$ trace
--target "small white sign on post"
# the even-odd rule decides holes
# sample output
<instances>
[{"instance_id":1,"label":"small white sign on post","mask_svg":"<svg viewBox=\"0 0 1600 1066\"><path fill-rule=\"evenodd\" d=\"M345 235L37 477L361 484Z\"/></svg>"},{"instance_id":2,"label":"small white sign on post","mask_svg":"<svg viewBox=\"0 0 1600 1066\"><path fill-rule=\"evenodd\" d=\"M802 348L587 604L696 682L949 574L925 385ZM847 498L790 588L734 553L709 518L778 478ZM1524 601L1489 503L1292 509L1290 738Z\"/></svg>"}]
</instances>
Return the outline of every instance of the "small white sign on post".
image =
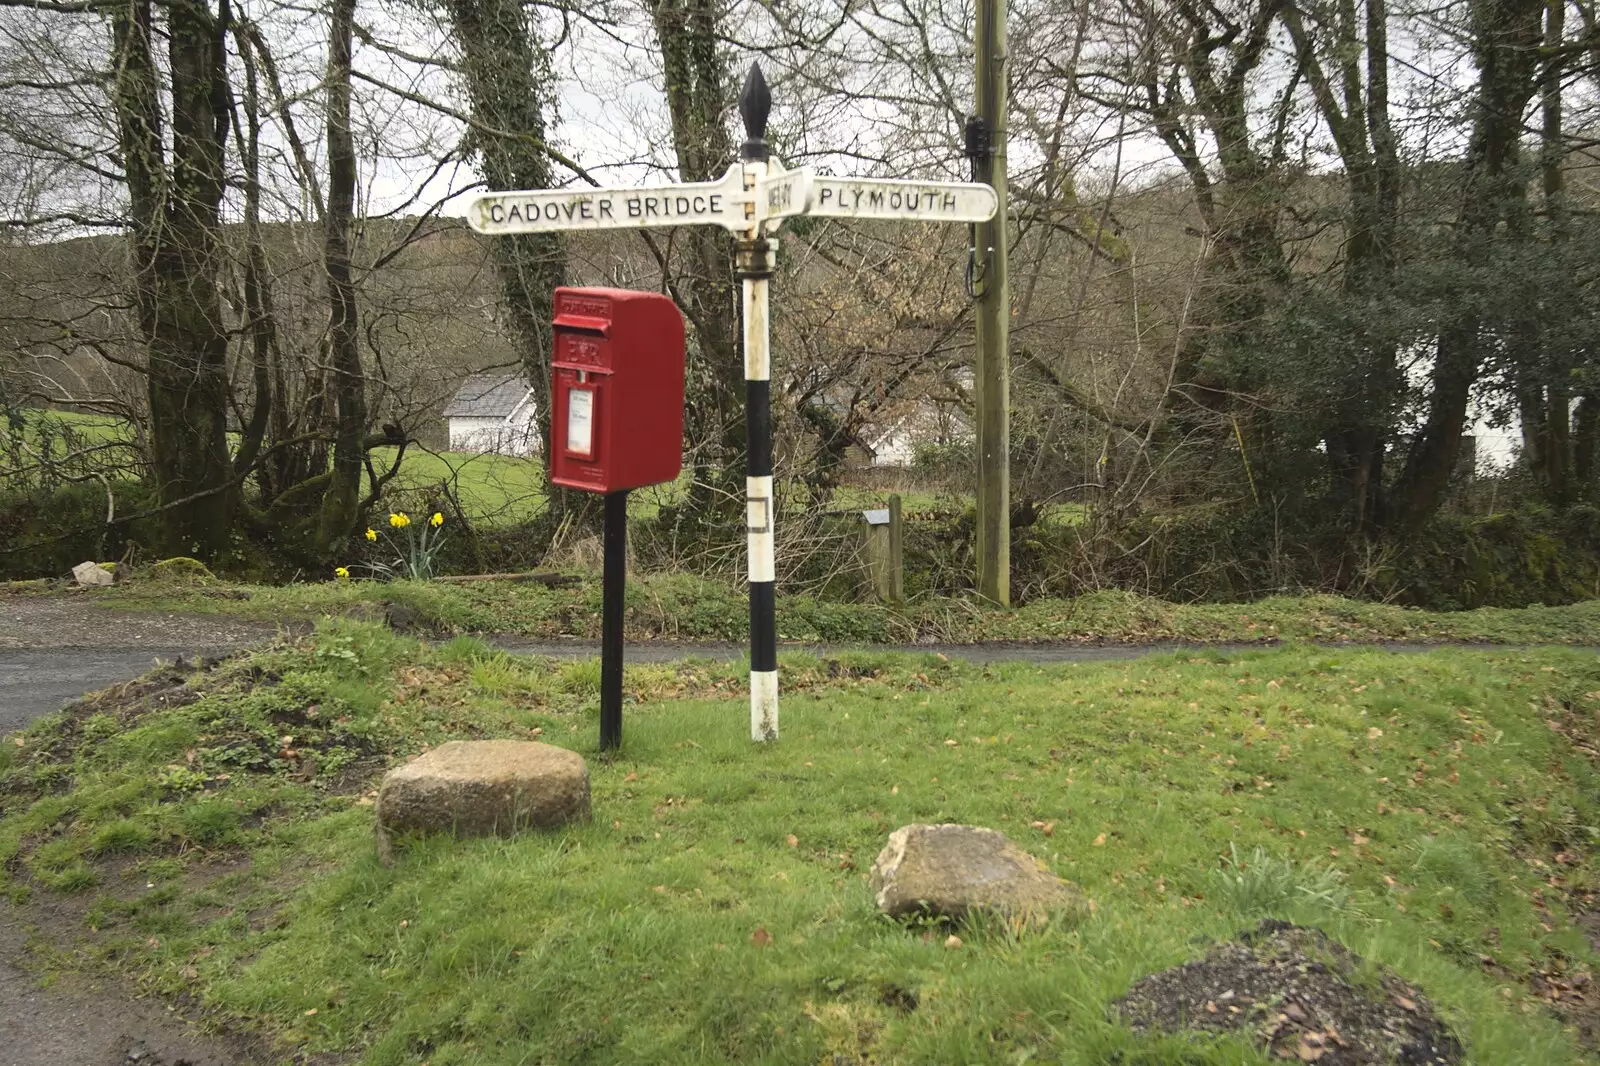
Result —
<instances>
[{"instance_id":1,"label":"small white sign on post","mask_svg":"<svg viewBox=\"0 0 1600 1066\"><path fill-rule=\"evenodd\" d=\"M789 218L803 215L908 222L975 223L990 220L998 209L998 196L988 184L823 176L807 168L785 170L771 160L764 136L771 100L758 65L752 66L739 103L748 136L739 162L717 181L648 187L498 192L476 196L468 203L467 220L474 230L489 235L701 225L721 226L737 235L735 272L742 282L750 471L747 480L747 527L751 597L751 727L754 740L774 740L778 737L774 543L773 539L768 292L778 243L767 238ZM572 393L569 441L590 442L593 417L592 394Z\"/></svg>"},{"instance_id":2,"label":"small white sign on post","mask_svg":"<svg viewBox=\"0 0 1600 1066\"><path fill-rule=\"evenodd\" d=\"M780 171L774 166L772 172L759 182L758 213L762 220L781 219L810 212L810 199L815 179L812 172L805 168L788 171Z\"/></svg>"}]
</instances>

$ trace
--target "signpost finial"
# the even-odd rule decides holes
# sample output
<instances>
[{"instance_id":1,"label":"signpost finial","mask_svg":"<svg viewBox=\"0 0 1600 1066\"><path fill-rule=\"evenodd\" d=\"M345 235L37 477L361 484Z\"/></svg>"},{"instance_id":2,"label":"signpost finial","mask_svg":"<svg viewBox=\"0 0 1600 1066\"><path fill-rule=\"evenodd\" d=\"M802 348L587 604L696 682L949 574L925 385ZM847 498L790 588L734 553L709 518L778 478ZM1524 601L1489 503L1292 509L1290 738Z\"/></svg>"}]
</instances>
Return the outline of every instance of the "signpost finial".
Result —
<instances>
[{"instance_id":1,"label":"signpost finial","mask_svg":"<svg viewBox=\"0 0 1600 1066\"><path fill-rule=\"evenodd\" d=\"M758 62L753 62L744 81L739 100L739 110L745 127L746 137L741 154L744 159L750 161L766 161L770 154L765 138L767 123L771 108L771 96Z\"/></svg>"}]
</instances>

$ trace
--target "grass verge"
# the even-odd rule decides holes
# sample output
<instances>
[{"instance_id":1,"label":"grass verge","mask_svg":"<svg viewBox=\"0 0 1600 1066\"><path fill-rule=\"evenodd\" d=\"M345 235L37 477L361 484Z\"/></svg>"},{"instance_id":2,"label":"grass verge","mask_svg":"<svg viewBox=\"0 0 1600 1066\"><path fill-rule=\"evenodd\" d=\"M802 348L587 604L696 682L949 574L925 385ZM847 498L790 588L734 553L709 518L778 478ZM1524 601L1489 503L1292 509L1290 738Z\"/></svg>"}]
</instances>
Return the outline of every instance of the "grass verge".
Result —
<instances>
[{"instance_id":1,"label":"grass verge","mask_svg":"<svg viewBox=\"0 0 1600 1066\"><path fill-rule=\"evenodd\" d=\"M510 658L467 637L430 649L371 625L337 622L302 640L187 673L171 671L90 701L0 745L0 855L14 899L49 898L90 962L113 964L281 1041L286 1054L335 1053L369 1064L632 1062L1241 1064L1266 1061L1240 1043L1137 1036L1111 1020L1107 1006L1141 975L1201 955L1207 942L1270 916L1312 924L1424 988L1482 1064L1582 1062L1575 1015L1550 1011L1551 990L1584 988L1596 954L1585 935L1600 791L1593 761L1600 669L1592 652L1437 652L1412 657L1310 647L1175 655L1092 666L963 666L925 655L788 656L781 742L751 746L738 667L699 662L631 669L624 752L595 752L597 665ZM590 758L595 808L593 824L509 840L412 842L389 869L374 858L369 791L381 767L449 737L539 736ZM913 821L980 823L1003 830L1096 900L1091 917L1040 929L964 928L961 948L945 948L945 931L903 927L876 916L864 874L889 831Z\"/></svg>"},{"instance_id":2,"label":"grass verge","mask_svg":"<svg viewBox=\"0 0 1600 1066\"><path fill-rule=\"evenodd\" d=\"M795 642L883 643L1012 641L1151 642L1265 642L1277 640L1465 642L1515 644L1600 642L1600 599L1556 607L1435 612L1328 596L1274 597L1247 604L1174 604L1126 592L1106 591L1067 600L1039 600L1015 610L994 609L966 599L926 598L899 608L780 594L777 619L780 640ZM600 636L601 587L597 575L584 575L578 584L560 588L498 580L463 584L401 582L307 583L284 586L236 586L135 582L95 593L99 604L127 609L230 614L269 621L304 620L361 609L356 605L395 602L414 608L422 624L442 633L493 632L539 639ZM630 640L743 641L748 635L748 607L743 588L685 574L663 573L629 577L626 622Z\"/></svg>"}]
</instances>

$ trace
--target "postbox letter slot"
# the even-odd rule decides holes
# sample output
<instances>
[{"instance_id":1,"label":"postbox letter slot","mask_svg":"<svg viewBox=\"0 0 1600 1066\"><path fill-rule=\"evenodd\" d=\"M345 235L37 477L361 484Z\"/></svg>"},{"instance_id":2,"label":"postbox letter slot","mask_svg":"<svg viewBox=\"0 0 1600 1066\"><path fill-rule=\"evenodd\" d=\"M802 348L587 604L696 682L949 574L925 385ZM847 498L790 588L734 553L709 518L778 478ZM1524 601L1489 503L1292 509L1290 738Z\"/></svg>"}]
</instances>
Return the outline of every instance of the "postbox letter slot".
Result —
<instances>
[{"instance_id":1,"label":"postbox letter slot","mask_svg":"<svg viewBox=\"0 0 1600 1066\"><path fill-rule=\"evenodd\" d=\"M557 328L584 331L605 336L609 335L611 323L609 319L591 316L568 313L561 313L554 316L553 323Z\"/></svg>"}]
</instances>

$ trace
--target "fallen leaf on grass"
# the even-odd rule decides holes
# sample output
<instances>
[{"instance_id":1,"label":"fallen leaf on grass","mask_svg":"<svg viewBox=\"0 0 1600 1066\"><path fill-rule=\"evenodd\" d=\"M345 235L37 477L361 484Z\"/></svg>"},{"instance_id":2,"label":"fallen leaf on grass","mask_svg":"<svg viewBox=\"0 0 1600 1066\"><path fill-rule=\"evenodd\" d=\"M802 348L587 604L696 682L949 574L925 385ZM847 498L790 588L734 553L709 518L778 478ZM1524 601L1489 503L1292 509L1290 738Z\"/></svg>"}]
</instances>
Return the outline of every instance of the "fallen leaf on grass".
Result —
<instances>
[{"instance_id":1,"label":"fallen leaf on grass","mask_svg":"<svg viewBox=\"0 0 1600 1066\"><path fill-rule=\"evenodd\" d=\"M1309 1033L1302 1036L1298 1045L1294 1050L1292 1056L1304 1062L1314 1062L1325 1056L1328 1051L1324 1038L1321 1033ZM1280 1057L1291 1057L1291 1056L1280 1051Z\"/></svg>"},{"instance_id":2,"label":"fallen leaf on grass","mask_svg":"<svg viewBox=\"0 0 1600 1066\"><path fill-rule=\"evenodd\" d=\"M1097 836L1093 842L1093 846L1101 846L1105 845L1107 838L1107 834L1103 832Z\"/></svg>"},{"instance_id":3,"label":"fallen leaf on grass","mask_svg":"<svg viewBox=\"0 0 1600 1066\"><path fill-rule=\"evenodd\" d=\"M637 772L629 772L623 779L624 783L633 782L638 780L638 776Z\"/></svg>"},{"instance_id":4,"label":"fallen leaf on grass","mask_svg":"<svg viewBox=\"0 0 1600 1066\"><path fill-rule=\"evenodd\" d=\"M773 941L772 935L763 927L759 927L751 934L751 943L757 947L765 947L770 945Z\"/></svg>"},{"instance_id":5,"label":"fallen leaf on grass","mask_svg":"<svg viewBox=\"0 0 1600 1066\"><path fill-rule=\"evenodd\" d=\"M787 845L792 848L797 848L799 842L797 836L791 833L792 834L787 835L786 840Z\"/></svg>"}]
</instances>

